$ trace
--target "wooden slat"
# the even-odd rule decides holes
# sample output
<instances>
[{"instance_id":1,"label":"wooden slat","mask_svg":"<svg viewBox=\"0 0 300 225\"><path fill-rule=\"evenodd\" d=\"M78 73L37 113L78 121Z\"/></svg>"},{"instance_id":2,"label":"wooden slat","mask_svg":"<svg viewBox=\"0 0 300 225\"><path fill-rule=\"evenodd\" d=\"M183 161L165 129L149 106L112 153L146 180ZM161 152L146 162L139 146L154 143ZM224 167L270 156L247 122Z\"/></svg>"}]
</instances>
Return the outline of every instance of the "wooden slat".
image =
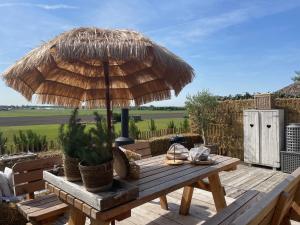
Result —
<instances>
[{"instance_id":1,"label":"wooden slat","mask_svg":"<svg viewBox=\"0 0 300 225\"><path fill-rule=\"evenodd\" d=\"M189 174L195 174L195 173L199 174L207 168L211 168L212 167L208 165L204 166L195 166L190 164L186 164L188 165L178 167L166 166L168 169L167 171L159 173L137 181L138 182L139 190L142 191L156 186L165 183L174 179L177 179L185 176ZM217 163L221 164L227 160L228 160L228 158L222 157L215 161L217 161ZM145 179L148 182L144 182ZM179 182L178 179L177 182Z\"/></svg>"},{"instance_id":2,"label":"wooden slat","mask_svg":"<svg viewBox=\"0 0 300 225\"><path fill-rule=\"evenodd\" d=\"M39 221L47 219L47 218L60 215L65 212L68 208L69 207L65 204L63 203L59 203L61 204L57 205L43 209L39 211L33 212L35 213L28 214L27 218L29 219L27 220Z\"/></svg>"},{"instance_id":3,"label":"wooden slat","mask_svg":"<svg viewBox=\"0 0 300 225\"><path fill-rule=\"evenodd\" d=\"M32 193L36 191L43 190L45 186L45 182L42 180L38 180L40 181L37 181L29 183L19 185L14 187L14 193L16 196L29 193Z\"/></svg>"},{"instance_id":4,"label":"wooden slat","mask_svg":"<svg viewBox=\"0 0 300 225\"><path fill-rule=\"evenodd\" d=\"M22 162L17 163L12 167L13 173L26 171L37 170L45 168L50 168L54 166L55 165L60 165L62 164L62 160L60 156L54 156L56 157L51 157L43 159L34 160L30 160Z\"/></svg>"},{"instance_id":5,"label":"wooden slat","mask_svg":"<svg viewBox=\"0 0 300 225\"><path fill-rule=\"evenodd\" d=\"M254 224L252 225L259 224L271 224L272 217L275 210L279 213L286 208L282 208L282 204L278 204L279 199L283 199L284 192L291 193L299 185L300 179L300 168L289 176L279 184L270 192L262 198L262 200L255 204L252 208L248 210L241 216L234 221L233 224ZM279 218L276 222L280 222L279 220L283 218ZM289 205L288 201L287 202Z\"/></svg>"},{"instance_id":6,"label":"wooden slat","mask_svg":"<svg viewBox=\"0 0 300 225\"><path fill-rule=\"evenodd\" d=\"M21 183L25 183L33 181L42 180L43 178L43 170L41 169L37 170L31 171L25 173L21 173L15 174L13 176L13 184L14 186L19 184Z\"/></svg>"},{"instance_id":7,"label":"wooden slat","mask_svg":"<svg viewBox=\"0 0 300 225\"><path fill-rule=\"evenodd\" d=\"M220 212L218 213L203 224L204 225L220 225L218 224L226 225L230 225L233 220L234 220L246 210L246 209L251 207L258 199L259 192L257 191L249 190L242 196L236 200L231 204Z\"/></svg>"}]
</instances>

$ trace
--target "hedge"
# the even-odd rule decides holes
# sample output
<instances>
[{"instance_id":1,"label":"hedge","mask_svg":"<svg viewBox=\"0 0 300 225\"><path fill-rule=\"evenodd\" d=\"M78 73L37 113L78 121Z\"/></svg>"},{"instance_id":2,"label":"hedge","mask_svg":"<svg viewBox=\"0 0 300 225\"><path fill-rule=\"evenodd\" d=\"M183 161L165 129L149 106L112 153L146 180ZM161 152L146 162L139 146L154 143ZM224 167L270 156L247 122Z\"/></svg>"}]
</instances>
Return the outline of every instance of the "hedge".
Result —
<instances>
[{"instance_id":1,"label":"hedge","mask_svg":"<svg viewBox=\"0 0 300 225\"><path fill-rule=\"evenodd\" d=\"M170 145L170 137L172 137L175 135L169 135L165 136L152 138L149 140L150 147L152 156L160 155L161 154L165 154L168 149L169 149ZM193 147L195 143L202 143L202 139L200 135L192 133L181 134L185 137L186 142L185 146L189 149Z\"/></svg>"}]
</instances>

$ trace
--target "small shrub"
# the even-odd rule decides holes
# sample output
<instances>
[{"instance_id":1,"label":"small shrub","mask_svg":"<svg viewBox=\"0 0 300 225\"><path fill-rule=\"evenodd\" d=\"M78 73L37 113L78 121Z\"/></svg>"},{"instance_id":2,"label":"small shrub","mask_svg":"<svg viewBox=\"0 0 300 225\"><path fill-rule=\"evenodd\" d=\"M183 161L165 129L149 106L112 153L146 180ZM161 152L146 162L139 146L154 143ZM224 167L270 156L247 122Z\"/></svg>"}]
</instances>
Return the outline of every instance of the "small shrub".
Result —
<instances>
[{"instance_id":1,"label":"small shrub","mask_svg":"<svg viewBox=\"0 0 300 225\"><path fill-rule=\"evenodd\" d=\"M134 120L131 119L129 122L129 137L133 139L138 139L138 137L140 133L140 131L136 124Z\"/></svg>"},{"instance_id":2,"label":"small shrub","mask_svg":"<svg viewBox=\"0 0 300 225\"><path fill-rule=\"evenodd\" d=\"M151 152L152 155L154 156L162 154L165 154L168 149L169 149L170 145L170 138L175 135L168 135L166 136L159 137L153 138L152 137L149 141ZM187 133L181 135L184 136L186 142L185 147L189 149L193 147L195 143L199 143L202 142L202 139L200 135L198 134Z\"/></svg>"},{"instance_id":3,"label":"small shrub","mask_svg":"<svg viewBox=\"0 0 300 225\"><path fill-rule=\"evenodd\" d=\"M187 132L189 129L189 122L187 118L186 118L182 121L184 122L180 122L180 128L185 132Z\"/></svg>"},{"instance_id":4,"label":"small shrub","mask_svg":"<svg viewBox=\"0 0 300 225\"><path fill-rule=\"evenodd\" d=\"M88 143L87 148L82 151L80 151L80 159L85 163L90 166L97 165L99 165L103 163L108 162L113 158L112 154L112 150L109 148L108 141L107 123L102 118L96 111L95 113L96 127L92 127L89 131L88 136Z\"/></svg>"},{"instance_id":5,"label":"small shrub","mask_svg":"<svg viewBox=\"0 0 300 225\"><path fill-rule=\"evenodd\" d=\"M27 130L25 131L19 130L18 134L14 134L13 139L14 144L16 148L17 152L23 152L28 151L37 152L47 150L48 143L45 135L40 135L36 133L31 130Z\"/></svg>"},{"instance_id":6,"label":"small shrub","mask_svg":"<svg viewBox=\"0 0 300 225\"><path fill-rule=\"evenodd\" d=\"M157 129L155 122L153 119L150 119L150 124L148 121L148 127L150 131L156 131Z\"/></svg>"},{"instance_id":7,"label":"small shrub","mask_svg":"<svg viewBox=\"0 0 300 225\"><path fill-rule=\"evenodd\" d=\"M7 140L8 140L5 136L4 138L3 132L0 132L0 154L2 155L6 153L7 147Z\"/></svg>"},{"instance_id":8,"label":"small shrub","mask_svg":"<svg viewBox=\"0 0 300 225\"><path fill-rule=\"evenodd\" d=\"M119 113L113 113L112 116L113 121L117 122L121 122L121 114Z\"/></svg>"},{"instance_id":9,"label":"small shrub","mask_svg":"<svg viewBox=\"0 0 300 225\"><path fill-rule=\"evenodd\" d=\"M81 121L78 117L78 108L76 108L72 113L69 119L69 121L67 125L63 124L61 126L60 125L58 138L64 152L64 154L68 155L70 157L74 158L78 158L79 156L79 152L83 151L86 147L87 146L88 136L85 132L85 125L81 123Z\"/></svg>"},{"instance_id":10,"label":"small shrub","mask_svg":"<svg viewBox=\"0 0 300 225\"><path fill-rule=\"evenodd\" d=\"M168 127L166 128L171 129L176 129L176 128L175 124L173 120L172 120L168 123Z\"/></svg>"}]
</instances>

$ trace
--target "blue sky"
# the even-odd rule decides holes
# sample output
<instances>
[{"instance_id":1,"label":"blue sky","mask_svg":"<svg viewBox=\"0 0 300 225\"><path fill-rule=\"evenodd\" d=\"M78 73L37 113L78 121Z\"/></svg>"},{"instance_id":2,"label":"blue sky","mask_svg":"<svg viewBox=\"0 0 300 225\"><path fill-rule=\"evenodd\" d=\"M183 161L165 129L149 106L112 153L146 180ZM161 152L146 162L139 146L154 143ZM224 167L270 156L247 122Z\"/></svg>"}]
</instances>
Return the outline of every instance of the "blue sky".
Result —
<instances>
[{"instance_id":1,"label":"blue sky","mask_svg":"<svg viewBox=\"0 0 300 225\"><path fill-rule=\"evenodd\" d=\"M75 0L63 1L59 0L39 1L28 0L24 1L0 0L0 73L33 48L50 39L63 31L80 26L95 26L105 28L127 28L134 29L143 33L158 43L166 47L184 59L195 69L196 77L192 83L185 87L178 97L174 97L170 100L152 103L156 105L184 105L186 95L195 93L205 88L218 95L224 95L248 92L272 92L290 83L295 70L300 70L300 0L211 0L207 1L201 0L117 0L103 1L99 0L83 1ZM30 104L19 94L6 86L1 79L0 84L0 104Z\"/></svg>"}]
</instances>

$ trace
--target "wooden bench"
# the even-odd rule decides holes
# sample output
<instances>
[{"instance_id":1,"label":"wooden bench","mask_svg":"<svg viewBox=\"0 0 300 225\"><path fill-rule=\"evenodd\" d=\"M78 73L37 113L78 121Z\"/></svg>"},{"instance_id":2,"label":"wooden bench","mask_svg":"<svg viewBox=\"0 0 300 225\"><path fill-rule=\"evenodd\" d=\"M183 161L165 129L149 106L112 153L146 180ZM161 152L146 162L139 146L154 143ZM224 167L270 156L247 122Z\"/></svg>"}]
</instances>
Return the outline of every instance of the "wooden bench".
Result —
<instances>
[{"instance_id":1,"label":"wooden bench","mask_svg":"<svg viewBox=\"0 0 300 225\"><path fill-rule=\"evenodd\" d=\"M43 196L39 196L35 198L34 193L36 191L40 191L45 189L45 183L43 179L43 170L51 169L56 165L62 165L61 157L50 157L50 158L31 160L17 163L12 167L13 173L13 189L16 196L22 195L26 195L26 200L19 203L17 205L19 212L29 221L33 224L45 224L49 223L54 220L59 216L63 214L67 210L68 206L60 201L54 194L47 194Z\"/></svg>"},{"instance_id":2,"label":"wooden bench","mask_svg":"<svg viewBox=\"0 0 300 225\"><path fill-rule=\"evenodd\" d=\"M286 225L290 224L290 219L292 219L300 222L300 168L299 168L279 184L269 193L265 194L252 190L247 191L244 195L239 198L230 205L204 223L206 225L216 225L220 224L224 225L228 224L241 225L256 225L260 224L281 225Z\"/></svg>"}]
</instances>

